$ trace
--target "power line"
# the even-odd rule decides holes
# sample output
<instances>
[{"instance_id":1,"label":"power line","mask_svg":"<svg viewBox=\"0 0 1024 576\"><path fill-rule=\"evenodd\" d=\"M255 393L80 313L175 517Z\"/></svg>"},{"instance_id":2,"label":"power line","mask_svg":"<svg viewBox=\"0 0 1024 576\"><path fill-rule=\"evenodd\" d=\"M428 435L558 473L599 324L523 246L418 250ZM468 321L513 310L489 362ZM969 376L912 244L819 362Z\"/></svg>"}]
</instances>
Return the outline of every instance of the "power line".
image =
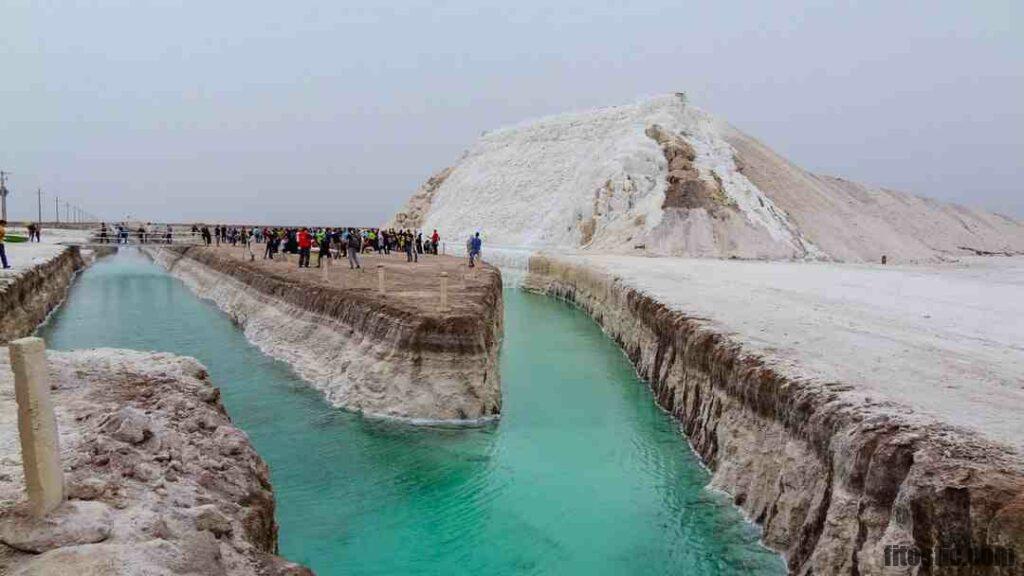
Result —
<instances>
[{"instance_id":1,"label":"power line","mask_svg":"<svg viewBox=\"0 0 1024 576\"><path fill-rule=\"evenodd\" d=\"M64 223L84 223L97 220L96 216L77 205L73 205L70 201L65 200L63 203ZM8 220L7 199L11 192L7 185L7 180L13 173L6 170L0 170L0 218ZM54 222L61 223L61 201L59 196L54 195ZM37 220L42 223L42 200L43 194L41 186L37 186Z\"/></svg>"}]
</instances>

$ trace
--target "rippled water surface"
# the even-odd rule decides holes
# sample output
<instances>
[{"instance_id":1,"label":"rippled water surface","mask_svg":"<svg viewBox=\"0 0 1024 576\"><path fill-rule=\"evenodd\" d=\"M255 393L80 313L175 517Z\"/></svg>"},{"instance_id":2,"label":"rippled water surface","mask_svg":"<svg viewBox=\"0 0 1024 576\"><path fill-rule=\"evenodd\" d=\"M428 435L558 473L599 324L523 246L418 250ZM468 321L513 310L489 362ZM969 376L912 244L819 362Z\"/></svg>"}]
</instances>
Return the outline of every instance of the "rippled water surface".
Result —
<instances>
[{"instance_id":1,"label":"rippled water surface","mask_svg":"<svg viewBox=\"0 0 1024 576\"><path fill-rule=\"evenodd\" d=\"M505 293L506 333L501 359L504 402L502 423L481 430L422 429L371 421L331 407L284 364L264 356L210 303L198 300L184 286L134 251L102 260L82 274L67 302L40 331L54 349L107 346L170 351L199 358L208 368L235 423L246 431L270 466L277 499L281 554L315 568L318 574L783 574L781 559L757 545L757 534L721 496L703 489L709 477L686 446L672 420L654 406L649 393L615 345L581 312L554 300L509 289Z\"/></svg>"}]
</instances>

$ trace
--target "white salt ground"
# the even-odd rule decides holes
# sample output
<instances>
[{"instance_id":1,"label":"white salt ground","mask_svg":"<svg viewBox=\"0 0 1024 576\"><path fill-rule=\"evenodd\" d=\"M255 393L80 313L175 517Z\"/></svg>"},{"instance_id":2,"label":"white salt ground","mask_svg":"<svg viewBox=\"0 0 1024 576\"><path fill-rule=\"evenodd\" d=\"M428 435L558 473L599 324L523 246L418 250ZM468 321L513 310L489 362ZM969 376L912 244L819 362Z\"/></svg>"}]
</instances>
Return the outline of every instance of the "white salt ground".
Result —
<instances>
[{"instance_id":1,"label":"white salt ground","mask_svg":"<svg viewBox=\"0 0 1024 576\"><path fill-rule=\"evenodd\" d=\"M889 400L911 408L918 416L968 428L1024 452L1024 257L967 258L954 265L892 266L806 262L771 262L652 258L606 255L581 255L567 257L608 271L674 309L708 320L708 324L742 342L748 351L758 353L790 375L850 384L856 389L848 395L876 402Z\"/></svg>"},{"instance_id":2,"label":"white salt ground","mask_svg":"<svg viewBox=\"0 0 1024 576\"><path fill-rule=\"evenodd\" d=\"M10 269L0 269L0 292L4 291L28 271L35 267L46 263L60 255L66 248L62 243L84 242L87 238L87 232L78 230L44 229L41 238L41 242L34 242L4 243L6 254ZM15 234L28 237L27 230L23 228L15 228L7 227L8 234Z\"/></svg>"},{"instance_id":3,"label":"white salt ground","mask_svg":"<svg viewBox=\"0 0 1024 576\"><path fill-rule=\"evenodd\" d=\"M41 235L41 242L23 242L15 243L5 242L4 245L11 270L4 271L0 270L0 275L5 274L9 275L26 270L45 262L60 254L65 247L61 244L87 241L88 233L82 230L48 229L44 228ZM27 230L22 227L13 228L8 226L7 231L8 235L28 236Z\"/></svg>"}]
</instances>

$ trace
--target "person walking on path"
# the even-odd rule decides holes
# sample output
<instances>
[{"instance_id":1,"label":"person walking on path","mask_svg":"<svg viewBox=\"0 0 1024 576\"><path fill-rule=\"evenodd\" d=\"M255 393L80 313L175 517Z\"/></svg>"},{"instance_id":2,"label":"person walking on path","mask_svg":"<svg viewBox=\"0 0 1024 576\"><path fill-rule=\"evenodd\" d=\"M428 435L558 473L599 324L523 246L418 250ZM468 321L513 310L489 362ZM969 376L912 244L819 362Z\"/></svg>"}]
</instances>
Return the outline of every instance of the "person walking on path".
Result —
<instances>
[{"instance_id":1,"label":"person walking on path","mask_svg":"<svg viewBox=\"0 0 1024 576\"><path fill-rule=\"evenodd\" d=\"M269 233L265 235L266 246L263 258L273 260L273 255L275 250L276 242L276 235L272 233Z\"/></svg>"},{"instance_id":2,"label":"person walking on path","mask_svg":"<svg viewBox=\"0 0 1024 576\"><path fill-rule=\"evenodd\" d=\"M361 247L360 245L361 239L358 233L351 229L347 233L346 241L348 261L350 265L350 269L361 269L358 257Z\"/></svg>"},{"instance_id":3,"label":"person walking on path","mask_svg":"<svg viewBox=\"0 0 1024 576\"><path fill-rule=\"evenodd\" d=\"M469 255L469 267L475 267L475 261L479 261L482 244L482 240L480 238L480 233L476 231L475 235L471 236L467 242L467 248Z\"/></svg>"},{"instance_id":4,"label":"person walking on path","mask_svg":"<svg viewBox=\"0 0 1024 576\"><path fill-rule=\"evenodd\" d=\"M284 238L285 245L283 252L291 254L299 254L299 251L297 237L297 233L293 228L286 231Z\"/></svg>"},{"instance_id":5,"label":"person walking on path","mask_svg":"<svg viewBox=\"0 0 1024 576\"><path fill-rule=\"evenodd\" d=\"M246 245L248 252L250 256L250 260L252 263L255 259L255 256L253 248L254 244L257 242L256 237L256 233L255 229L250 229L248 237L246 239Z\"/></svg>"},{"instance_id":6,"label":"person walking on path","mask_svg":"<svg viewBox=\"0 0 1024 576\"><path fill-rule=\"evenodd\" d=\"M298 233L296 237L299 253L299 268L308 268L309 266L312 242L312 237L309 233L306 228L302 228Z\"/></svg>"},{"instance_id":7,"label":"person walking on path","mask_svg":"<svg viewBox=\"0 0 1024 576\"><path fill-rule=\"evenodd\" d=\"M431 245L433 249L433 254L436 255L438 254L438 247L440 240L440 236L435 228L432 235L430 239L431 241Z\"/></svg>"},{"instance_id":8,"label":"person walking on path","mask_svg":"<svg viewBox=\"0 0 1024 576\"><path fill-rule=\"evenodd\" d=\"M404 242L403 247L407 257L407 262L418 262L418 255L415 249L413 237L411 232L405 232L403 235Z\"/></svg>"},{"instance_id":9,"label":"person walking on path","mask_svg":"<svg viewBox=\"0 0 1024 576\"><path fill-rule=\"evenodd\" d=\"M4 245L6 234L6 220L0 220L0 262L2 262L2 269L10 269L11 267L8 262L6 254Z\"/></svg>"},{"instance_id":10,"label":"person walking on path","mask_svg":"<svg viewBox=\"0 0 1024 576\"><path fill-rule=\"evenodd\" d=\"M318 263L317 267L320 268L323 264L323 259L326 258L330 259L330 235L326 231L322 231L317 235L318 247Z\"/></svg>"}]
</instances>

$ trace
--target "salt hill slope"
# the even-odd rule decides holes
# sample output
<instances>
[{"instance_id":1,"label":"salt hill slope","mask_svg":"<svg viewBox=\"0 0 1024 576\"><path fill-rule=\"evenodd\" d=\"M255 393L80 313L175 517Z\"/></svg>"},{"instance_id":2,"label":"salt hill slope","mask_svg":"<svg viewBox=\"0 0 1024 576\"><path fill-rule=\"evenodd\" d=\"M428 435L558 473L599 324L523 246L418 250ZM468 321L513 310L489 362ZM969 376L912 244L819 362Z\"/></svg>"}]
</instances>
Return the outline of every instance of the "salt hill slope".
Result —
<instances>
[{"instance_id":1,"label":"salt hill slope","mask_svg":"<svg viewBox=\"0 0 1024 576\"><path fill-rule=\"evenodd\" d=\"M437 229L449 239L462 239L479 229L489 244L529 248L554 248L655 255L776 259L805 258L876 262L882 254L899 261L935 260L946 256L980 253L1024 253L1024 223L1012 218L806 172L752 138L686 102L682 94L657 97L634 104L554 116L485 134L455 165L436 174L422 186L390 223L397 227Z\"/></svg>"}]
</instances>

